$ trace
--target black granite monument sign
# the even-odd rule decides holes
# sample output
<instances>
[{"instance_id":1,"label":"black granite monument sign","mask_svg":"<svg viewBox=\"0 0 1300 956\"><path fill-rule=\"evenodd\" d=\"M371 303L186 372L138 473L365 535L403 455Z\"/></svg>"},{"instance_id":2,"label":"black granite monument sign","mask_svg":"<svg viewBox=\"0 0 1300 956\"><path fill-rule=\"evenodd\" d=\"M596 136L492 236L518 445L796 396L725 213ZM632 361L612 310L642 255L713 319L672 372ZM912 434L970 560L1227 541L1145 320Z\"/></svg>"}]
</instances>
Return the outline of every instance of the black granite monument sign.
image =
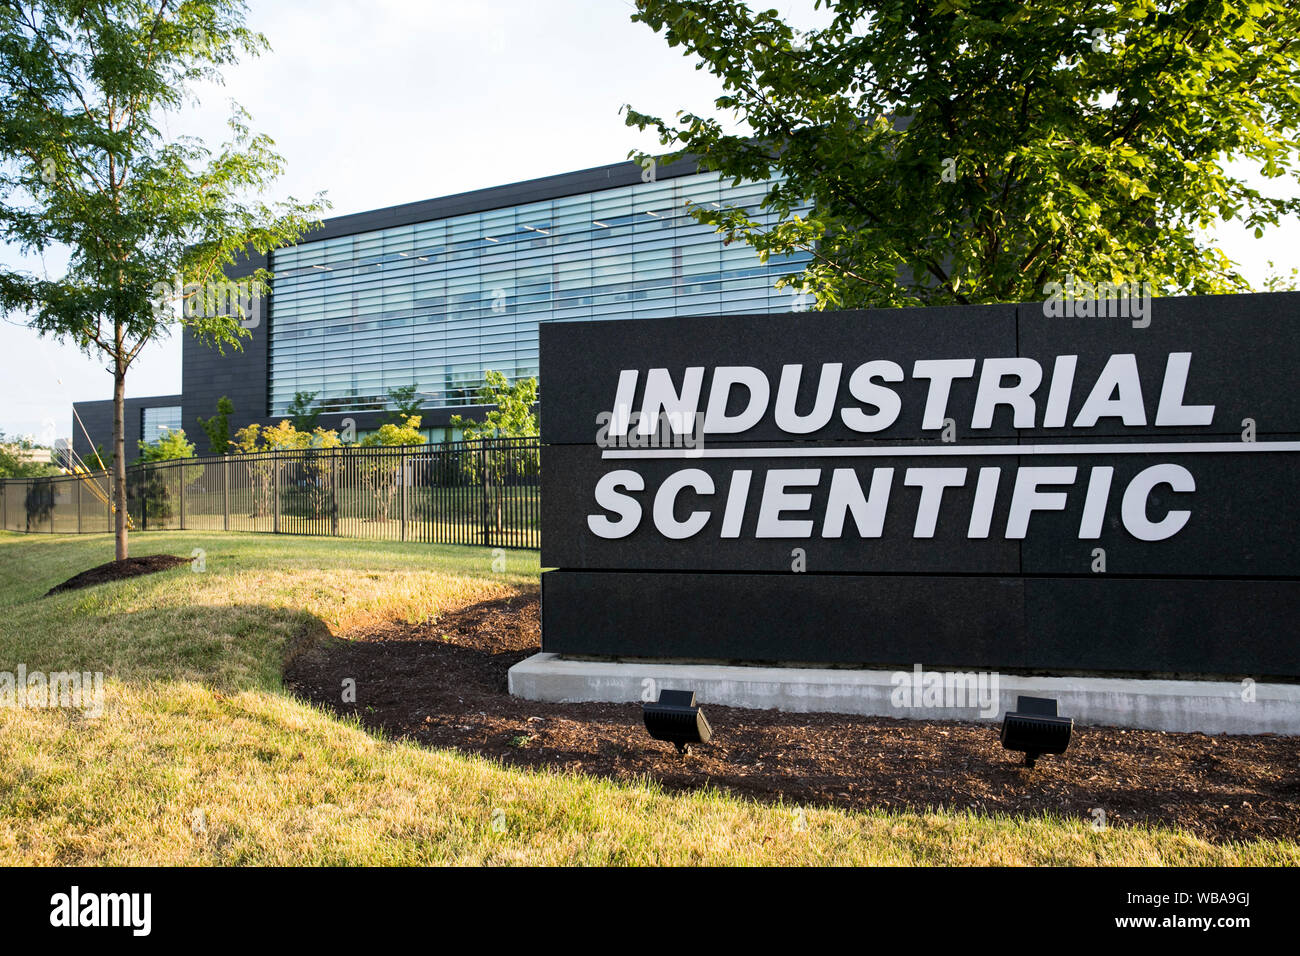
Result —
<instances>
[{"instance_id":1,"label":"black granite monument sign","mask_svg":"<svg viewBox=\"0 0 1300 956\"><path fill-rule=\"evenodd\" d=\"M543 650L573 655L737 661L994 668L1040 672L1279 678L1300 678L1300 293L1154 299L1132 314L1103 301L1071 313L1035 304L545 324L541 330L543 530Z\"/></svg>"}]
</instances>

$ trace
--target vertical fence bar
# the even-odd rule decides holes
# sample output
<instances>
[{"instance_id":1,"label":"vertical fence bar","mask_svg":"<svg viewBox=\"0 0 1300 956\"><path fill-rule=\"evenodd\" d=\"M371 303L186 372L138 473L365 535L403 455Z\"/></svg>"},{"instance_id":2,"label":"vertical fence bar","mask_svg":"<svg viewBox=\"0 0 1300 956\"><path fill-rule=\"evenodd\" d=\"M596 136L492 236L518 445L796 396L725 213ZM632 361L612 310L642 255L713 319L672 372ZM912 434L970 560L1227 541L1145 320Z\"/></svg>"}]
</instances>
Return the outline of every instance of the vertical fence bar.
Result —
<instances>
[{"instance_id":1,"label":"vertical fence bar","mask_svg":"<svg viewBox=\"0 0 1300 956\"><path fill-rule=\"evenodd\" d=\"M334 536L339 536L339 461L340 449L331 449L330 478L330 502L331 522L330 533Z\"/></svg>"},{"instance_id":2,"label":"vertical fence bar","mask_svg":"<svg viewBox=\"0 0 1300 956\"><path fill-rule=\"evenodd\" d=\"M486 547L491 545L491 537L489 527L489 519L487 459L486 440L479 445L479 482L481 506L480 511L480 518L482 530L483 543Z\"/></svg>"},{"instance_id":3,"label":"vertical fence bar","mask_svg":"<svg viewBox=\"0 0 1300 956\"><path fill-rule=\"evenodd\" d=\"M229 486L230 476L229 457L222 456L222 498L223 520L223 530L227 531L230 530L230 505Z\"/></svg>"},{"instance_id":4,"label":"vertical fence bar","mask_svg":"<svg viewBox=\"0 0 1300 956\"><path fill-rule=\"evenodd\" d=\"M275 452L272 456L272 533L280 533L280 460L279 453Z\"/></svg>"},{"instance_id":5,"label":"vertical fence bar","mask_svg":"<svg viewBox=\"0 0 1300 956\"><path fill-rule=\"evenodd\" d=\"M179 478L179 490L178 494L179 502L179 527L182 531L186 529L186 498L185 494L186 484L186 465L182 463L176 468Z\"/></svg>"},{"instance_id":6,"label":"vertical fence bar","mask_svg":"<svg viewBox=\"0 0 1300 956\"><path fill-rule=\"evenodd\" d=\"M407 457L404 448L398 454L398 477L400 493L400 521L401 525L400 540L404 542L407 540L408 500L406 468Z\"/></svg>"}]
</instances>

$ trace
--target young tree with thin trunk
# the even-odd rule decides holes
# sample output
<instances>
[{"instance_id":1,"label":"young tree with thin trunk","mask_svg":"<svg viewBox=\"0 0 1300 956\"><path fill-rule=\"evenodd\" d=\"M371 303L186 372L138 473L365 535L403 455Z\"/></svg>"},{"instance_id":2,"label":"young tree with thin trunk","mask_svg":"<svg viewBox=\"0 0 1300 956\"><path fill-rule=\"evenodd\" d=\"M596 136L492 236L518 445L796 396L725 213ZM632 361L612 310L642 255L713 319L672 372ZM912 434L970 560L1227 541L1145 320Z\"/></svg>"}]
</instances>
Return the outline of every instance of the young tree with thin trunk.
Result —
<instances>
[{"instance_id":1,"label":"young tree with thin trunk","mask_svg":"<svg viewBox=\"0 0 1300 956\"><path fill-rule=\"evenodd\" d=\"M247 28L243 0L0 0L0 237L29 253L66 249L69 264L59 279L0 268L0 311L25 314L40 333L76 342L86 353L107 358L114 378L113 469L116 559L127 557L124 403L127 372L146 344L168 334L179 321L208 345L239 347L251 305L270 274L259 268L237 288L224 275L252 249L260 253L296 240L318 220L325 200L266 202L262 197L283 169L270 139L249 130L247 113L233 105L229 142L215 151L193 137L167 137L163 121L195 102L195 85L221 81L221 69L269 48L265 37Z\"/></svg>"}]
</instances>

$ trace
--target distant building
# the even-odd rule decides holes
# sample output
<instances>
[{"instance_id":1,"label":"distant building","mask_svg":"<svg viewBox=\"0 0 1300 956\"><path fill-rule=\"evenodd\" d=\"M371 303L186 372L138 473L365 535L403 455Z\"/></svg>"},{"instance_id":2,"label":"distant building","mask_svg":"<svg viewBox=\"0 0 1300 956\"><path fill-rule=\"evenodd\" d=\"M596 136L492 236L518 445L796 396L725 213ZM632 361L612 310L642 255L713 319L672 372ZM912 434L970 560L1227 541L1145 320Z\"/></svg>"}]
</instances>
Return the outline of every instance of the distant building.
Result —
<instances>
[{"instance_id":1,"label":"distant building","mask_svg":"<svg viewBox=\"0 0 1300 956\"><path fill-rule=\"evenodd\" d=\"M315 392L322 427L342 429L350 419L360 435L382 423L391 388L415 385L424 403L422 423L433 441L447 437L451 415L475 416L477 396L487 370L498 370L512 381L538 375L537 330L540 322L791 311L799 305L789 290L775 290L776 278L803 269L807 256L775 257L764 264L743 241L726 245L715 231L689 217L687 203L743 205L755 216L770 183L731 185L716 173L701 173L690 161L657 168L653 175L628 162L326 220L302 241L229 274L236 281L261 266L275 274L270 298L248 322L252 337L224 355L184 336L181 394L126 401L126 456L136 458L139 440L153 441L170 428L183 428L203 454L207 443L196 418L212 416L222 395L234 402L231 433L248 423L280 421L297 392ZM76 409L94 442L111 447L112 402L77 402ZM84 457L94 451L79 426L74 425L74 449Z\"/></svg>"},{"instance_id":2,"label":"distant building","mask_svg":"<svg viewBox=\"0 0 1300 956\"><path fill-rule=\"evenodd\" d=\"M27 463L51 463L54 459L54 454L50 448L40 447L25 447L17 443L4 443L1 447L20 462Z\"/></svg>"}]
</instances>

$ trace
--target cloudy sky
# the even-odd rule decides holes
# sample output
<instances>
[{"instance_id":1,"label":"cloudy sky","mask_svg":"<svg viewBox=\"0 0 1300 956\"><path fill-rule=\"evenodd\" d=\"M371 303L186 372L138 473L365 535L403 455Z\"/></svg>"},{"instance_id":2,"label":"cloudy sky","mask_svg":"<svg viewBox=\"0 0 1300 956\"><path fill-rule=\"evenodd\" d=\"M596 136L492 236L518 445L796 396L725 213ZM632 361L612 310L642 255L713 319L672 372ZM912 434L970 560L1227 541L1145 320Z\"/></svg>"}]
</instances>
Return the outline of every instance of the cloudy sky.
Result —
<instances>
[{"instance_id":1,"label":"cloudy sky","mask_svg":"<svg viewBox=\"0 0 1300 956\"><path fill-rule=\"evenodd\" d=\"M202 91L203 108L170 124L168 133L195 133L220 143L231 98L253 113L255 129L271 135L288 166L279 194L305 198L324 190L338 215L621 161L632 148L654 149L654 139L626 128L618 111L625 102L648 112L706 111L720 91L715 81L641 24L631 23L632 4L621 0L464 0L455 3L422 0L253 0L250 25L268 35L273 52L229 70L225 87ZM14 317L0 321L0 431L48 440L70 434L72 401L111 398L112 382L102 362L32 333ZM128 396L167 394L181 391L179 340L174 337L149 349L128 376ZM1256 242L1235 228L1216 233L1229 255L1245 264L1252 280L1267 274L1266 259L1295 261L1281 250L1300 248L1300 228ZM824 21L808 1L771 3L804 28ZM0 261L17 262L16 252L0 247ZM58 259L30 264L57 273Z\"/></svg>"}]
</instances>

